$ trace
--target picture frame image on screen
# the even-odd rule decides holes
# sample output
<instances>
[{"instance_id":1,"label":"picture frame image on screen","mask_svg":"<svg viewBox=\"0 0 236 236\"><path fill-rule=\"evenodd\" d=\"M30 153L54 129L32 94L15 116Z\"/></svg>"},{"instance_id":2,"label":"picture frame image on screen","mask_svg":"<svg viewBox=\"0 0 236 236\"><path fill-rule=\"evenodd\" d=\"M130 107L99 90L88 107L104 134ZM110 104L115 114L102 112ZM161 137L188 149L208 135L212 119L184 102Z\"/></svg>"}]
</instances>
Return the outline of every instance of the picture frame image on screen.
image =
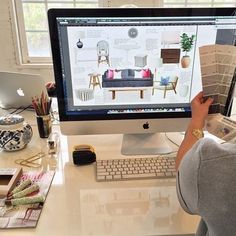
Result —
<instances>
[{"instance_id":1,"label":"picture frame image on screen","mask_svg":"<svg viewBox=\"0 0 236 236\"><path fill-rule=\"evenodd\" d=\"M57 93L61 131L67 135L110 134L124 134L121 153L127 155L168 153L172 151L162 133L185 131L186 127L191 116L190 102L197 93L203 90L207 91L206 96L215 96L215 103L211 113L229 113L232 99L232 87L235 65L229 61L220 70L218 58L233 58L232 49L235 44L236 19L233 8L175 8L171 9L159 8L100 8L96 9L49 9L48 15L52 54ZM225 77L227 82L224 92L220 91L221 83L225 83Z\"/></svg>"}]
</instances>

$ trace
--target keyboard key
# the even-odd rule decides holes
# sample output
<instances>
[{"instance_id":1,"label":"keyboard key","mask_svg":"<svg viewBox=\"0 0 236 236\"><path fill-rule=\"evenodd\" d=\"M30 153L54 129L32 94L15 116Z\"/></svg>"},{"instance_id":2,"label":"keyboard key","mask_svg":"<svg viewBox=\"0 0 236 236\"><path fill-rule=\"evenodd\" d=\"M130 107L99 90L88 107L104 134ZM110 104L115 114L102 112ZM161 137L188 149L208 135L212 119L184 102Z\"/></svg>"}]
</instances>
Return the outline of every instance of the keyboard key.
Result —
<instances>
[{"instance_id":1,"label":"keyboard key","mask_svg":"<svg viewBox=\"0 0 236 236\"><path fill-rule=\"evenodd\" d=\"M113 178L116 179L121 179L121 175L114 175Z\"/></svg>"},{"instance_id":2,"label":"keyboard key","mask_svg":"<svg viewBox=\"0 0 236 236\"><path fill-rule=\"evenodd\" d=\"M165 177L165 173L156 173L157 177Z\"/></svg>"},{"instance_id":3,"label":"keyboard key","mask_svg":"<svg viewBox=\"0 0 236 236\"><path fill-rule=\"evenodd\" d=\"M97 181L105 180L105 176L97 176Z\"/></svg>"},{"instance_id":4,"label":"keyboard key","mask_svg":"<svg viewBox=\"0 0 236 236\"><path fill-rule=\"evenodd\" d=\"M166 172L165 175L168 176L172 176L172 173L170 172Z\"/></svg>"},{"instance_id":5,"label":"keyboard key","mask_svg":"<svg viewBox=\"0 0 236 236\"><path fill-rule=\"evenodd\" d=\"M136 178L148 178L157 176L153 173L145 173L141 174L130 174L122 175L123 178L135 179Z\"/></svg>"},{"instance_id":6,"label":"keyboard key","mask_svg":"<svg viewBox=\"0 0 236 236\"><path fill-rule=\"evenodd\" d=\"M98 172L97 175L100 176L105 176L109 175L109 172Z\"/></svg>"}]
</instances>

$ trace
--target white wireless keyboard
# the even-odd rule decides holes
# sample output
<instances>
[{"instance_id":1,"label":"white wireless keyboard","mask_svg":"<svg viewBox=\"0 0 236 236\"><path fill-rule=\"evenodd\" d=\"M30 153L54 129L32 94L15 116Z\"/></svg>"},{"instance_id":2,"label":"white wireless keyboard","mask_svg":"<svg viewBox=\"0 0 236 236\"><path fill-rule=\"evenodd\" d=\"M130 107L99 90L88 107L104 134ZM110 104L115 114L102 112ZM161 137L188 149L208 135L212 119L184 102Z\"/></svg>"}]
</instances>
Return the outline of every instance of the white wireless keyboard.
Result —
<instances>
[{"instance_id":1,"label":"white wireless keyboard","mask_svg":"<svg viewBox=\"0 0 236 236\"><path fill-rule=\"evenodd\" d=\"M110 160L97 160L96 165L96 177L97 181L102 181L123 180L142 179L153 178L151 179L160 178L175 178L176 176L175 162L174 157L164 156L159 156L155 157L151 157L143 158L145 157L137 158L116 159Z\"/></svg>"}]
</instances>

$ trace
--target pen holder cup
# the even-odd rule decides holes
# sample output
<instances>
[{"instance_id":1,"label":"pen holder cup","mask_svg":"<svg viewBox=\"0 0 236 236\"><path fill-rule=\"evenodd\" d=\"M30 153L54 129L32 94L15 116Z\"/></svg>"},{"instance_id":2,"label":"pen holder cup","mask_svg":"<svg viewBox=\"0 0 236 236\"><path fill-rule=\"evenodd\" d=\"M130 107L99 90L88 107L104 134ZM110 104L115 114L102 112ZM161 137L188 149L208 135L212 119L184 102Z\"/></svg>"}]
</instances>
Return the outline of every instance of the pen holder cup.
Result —
<instances>
[{"instance_id":1,"label":"pen holder cup","mask_svg":"<svg viewBox=\"0 0 236 236\"><path fill-rule=\"evenodd\" d=\"M52 123L50 114L42 116L36 116L37 123L38 129L39 134L40 138L48 138L51 132L52 128Z\"/></svg>"}]
</instances>

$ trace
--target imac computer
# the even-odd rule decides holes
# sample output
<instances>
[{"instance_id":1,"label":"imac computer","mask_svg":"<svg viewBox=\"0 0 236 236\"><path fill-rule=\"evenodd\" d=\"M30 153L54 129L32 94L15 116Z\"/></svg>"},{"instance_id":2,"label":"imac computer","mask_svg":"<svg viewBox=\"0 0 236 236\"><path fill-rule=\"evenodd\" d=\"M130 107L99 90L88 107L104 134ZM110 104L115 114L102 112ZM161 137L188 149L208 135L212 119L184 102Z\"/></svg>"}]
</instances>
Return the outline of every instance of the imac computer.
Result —
<instances>
[{"instance_id":1,"label":"imac computer","mask_svg":"<svg viewBox=\"0 0 236 236\"><path fill-rule=\"evenodd\" d=\"M68 135L111 134L124 134L122 154L150 154L170 152L170 148L163 145L160 133L184 131L191 116L190 102L195 95L203 89L202 79L204 75L207 82L214 84L219 70L219 63L229 65L234 57L225 57L225 53L232 52L231 47L235 46L235 31L236 27L235 8L173 8L169 9L161 8L100 8L96 9L50 9L48 13L50 36L59 110L60 124L62 133ZM227 93L220 109L227 110L230 104L226 105ZM212 85L208 87L208 92L217 88Z\"/></svg>"}]
</instances>

